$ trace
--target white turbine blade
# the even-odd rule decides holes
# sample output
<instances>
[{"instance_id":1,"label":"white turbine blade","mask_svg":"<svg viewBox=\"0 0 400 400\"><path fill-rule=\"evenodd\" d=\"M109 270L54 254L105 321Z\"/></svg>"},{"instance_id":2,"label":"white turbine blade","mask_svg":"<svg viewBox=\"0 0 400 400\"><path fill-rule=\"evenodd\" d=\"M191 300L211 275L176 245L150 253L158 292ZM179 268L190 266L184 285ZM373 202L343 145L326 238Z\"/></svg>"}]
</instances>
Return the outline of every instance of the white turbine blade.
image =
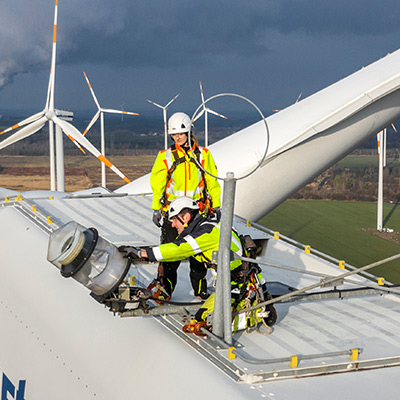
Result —
<instances>
[{"instance_id":1,"label":"white turbine blade","mask_svg":"<svg viewBox=\"0 0 400 400\"><path fill-rule=\"evenodd\" d=\"M203 108L197 116L196 115L193 121L192 121L193 123L197 121L204 113L205 112L205 108Z\"/></svg>"},{"instance_id":2,"label":"white turbine blade","mask_svg":"<svg viewBox=\"0 0 400 400\"><path fill-rule=\"evenodd\" d=\"M206 111L210 113L225 119L229 119L227 117L210 109L208 108L206 108Z\"/></svg>"},{"instance_id":3,"label":"white turbine blade","mask_svg":"<svg viewBox=\"0 0 400 400\"><path fill-rule=\"evenodd\" d=\"M201 97L203 105L204 107L204 101L205 103L204 96L202 85L200 80L199 82L200 89L201 95Z\"/></svg>"},{"instance_id":4,"label":"white turbine blade","mask_svg":"<svg viewBox=\"0 0 400 400\"><path fill-rule=\"evenodd\" d=\"M38 131L43 127L47 120L46 116L43 116L43 117L28 125L24 127L14 134L6 139L0 142L0 149L2 149L23 139L31 135L32 135Z\"/></svg>"},{"instance_id":5,"label":"white turbine blade","mask_svg":"<svg viewBox=\"0 0 400 400\"><path fill-rule=\"evenodd\" d=\"M56 0L55 5L54 19L53 34L53 41L52 54L50 74L46 105L45 109L54 111L54 86L55 78L56 56L57 27L58 9L58 0Z\"/></svg>"},{"instance_id":6,"label":"white turbine blade","mask_svg":"<svg viewBox=\"0 0 400 400\"><path fill-rule=\"evenodd\" d=\"M296 100L295 104L296 103L300 100L300 99L303 93L304 92L301 92Z\"/></svg>"},{"instance_id":7,"label":"white turbine blade","mask_svg":"<svg viewBox=\"0 0 400 400\"><path fill-rule=\"evenodd\" d=\"M11 131L15 129L19 128L35 121L40 118L44 114L42 110L41 112L37 113L14 125L1 132L0 131L0 135Z\"/></svg>"},{"instance_id":8,"label":"white turbine blade","mask_svg":"<svg viewBox=\"0 0 400 400\"><path fill-rule=\"evenodd\" d=\"M84 75L90 90L93 98L95 102L95 103L99 110L101 108L93 89L85 72L83 72Z\"/></svg>"},{"instance_id":9,"label":"white turbine blade","mask_svg":"<svg viewBox=\"0 0 400 400\"><path fill-rule=\"evenodd\" d=\"M152 101L147 99L148 102L162 109L164 109L164 107Z\"/></svg>"},{"instance_id":10,"label":"white turbine blade","mask_svg":"<svg viewBox=\"0 0 400 400\"><path fill-rule=\"evenodd\" d=\"M68 134L67 133L68 138L80 149L83 154L86 154L85 150L81 147L79 143Z\"/></svg>"},{"instance_id":11,"label":"white turbine blade","mask_svg":"<svg viewBox=\"0 0 400 400\"><path fill-rule=\"evenodd\" d=\"M97 120L100 114L100 110L98 110L95 114L94 116L88 125L83 133L83 135L84 137Z\"/></svg>"},{"instance_id":12,"label":"white turbine blade","mask_svg":"<svg viewBox=\"0 0 400 400\"><path fill-rule=\"evenodd\" d=\"M165 107L166 108L168 108L171 103L181 94L179 93L171 100L170 101Z\"/></svg>"},{"instance_id":13,"label":"white turbine blade","mask_svg":"<svg viewBox=\"0 0 400 400\"><path fill-rule=\"evenodd\" d=\"M71 136L75 140L106 165L114 172L128 183L131 181L120 171L104 156L79 132L77 128L76 128L71 124L59 118L53 114L51 118L53 122L60 126L64 133Z\"/></svg>"},{"instance_id":14,"label":"white turbine blade","mask_svg":"<svg viewBox=\"0 0 400 400\"><path fill-rule=\"evenodd\" d=\"M104 112L111 113L121 114L134 115L136 116L140 114L137 113L124 111L113 109L102 108L101 110Z\"/></svg>"},{"instance_id":15,"label":"white turbine blade","mask_svg":"<svg viewBox=\"0 0 400 400\"><path fill-rule=\"evenodd\" d=\"M394 131L397 133L397 130L393 122L391 125Z\"/></svg>"}]
</instances>

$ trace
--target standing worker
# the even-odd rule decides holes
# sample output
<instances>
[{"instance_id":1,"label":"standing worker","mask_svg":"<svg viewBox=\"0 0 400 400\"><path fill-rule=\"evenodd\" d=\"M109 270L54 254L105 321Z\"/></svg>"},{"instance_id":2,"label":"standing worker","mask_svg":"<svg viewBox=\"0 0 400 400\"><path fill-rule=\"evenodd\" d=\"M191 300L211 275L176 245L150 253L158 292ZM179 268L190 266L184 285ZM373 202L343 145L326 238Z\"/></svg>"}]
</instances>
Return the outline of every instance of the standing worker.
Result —
<instances>
[{"instance_id":1,"label":"standing worker","mask_svg":"<svg viewBox=\"0 0 400 400\"><path fill-rule=\"evenodd\" d=\"M218 265L211 265L212 253L219 250L220 232L220 224L210 220L199 212L199 208L196 202L188 197L181 197L174 200L170 205L168 219L179 234L175 241L155 247L140 250L140 256L151 261L176 261L184 259L190 256L195 257L199 262L204 263L209 267L217 269L217 280L218 278ZM230 264L231 277L232 307L234 311L239 310L271 298L267 291L265 282L261 275L261 270L257 264L249 263L233 258ZM233 320L233 330L239 330L249 328L263 320L269 326L273 326L278 316L275 309L271 303L263 309L250 315L241 314ZM214 308L215 294L213 293L197 312L195 317L197 322L206 320L209 314L213 314ZM247 256L252 244L244 245L236 232L232 230L231 251L241 257L244 252ZM262 314L258 315L261 310Z\"/></svg>"},{"instance_id":2,"label":"standing worker","mask_svg":"<svg viewBox=\"0 0 400 400\"><path fill-rule=\"evenodd\" d=\"M217 169L210 151L206 148L200 147L192 131L193 127L190 117L186 113L179 112L172 115L168 121L168 134L172 136L174 143L170 148L159 152L152 169L150 178L153 194L152 206L153 212L153 221L157 227L161 227L161 244L173 242L178 235L176 228L172 226L168 218L168 209L171 201L181 196L187 196L196 201L205 213L214 213L218 222L221 214L220 207L221 189L218 180L201 169L198 164L213 175L217 177ZM148 288L158 287L157 295L168 299L175 288L177 281L177 270L181 261L160 262L157 277ZM205 301L208 297L206 276L207 270L203 263L191 257L189 261L190 265L190 277L195 297ZM189 149L189 134L192 147Z\"/></svg>"}]
</instances>

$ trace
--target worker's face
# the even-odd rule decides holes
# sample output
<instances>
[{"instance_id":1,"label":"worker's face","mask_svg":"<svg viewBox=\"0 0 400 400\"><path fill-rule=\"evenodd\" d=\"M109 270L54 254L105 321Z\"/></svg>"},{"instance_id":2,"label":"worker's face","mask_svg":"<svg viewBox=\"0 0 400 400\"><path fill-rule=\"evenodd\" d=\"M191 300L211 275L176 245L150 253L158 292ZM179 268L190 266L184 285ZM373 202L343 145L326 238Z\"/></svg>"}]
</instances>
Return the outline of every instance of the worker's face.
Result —
<instances>
[{"instance_id":1,"label":"worker's face","mask_svg":"<svg viewBox=\"0 0 400 400\"><path fill-rule=\"evenodd\" d=\"M180 145L178 146L183 146L186 142L188 138L186 133L176 133L178 134L173 134L172 137L176 144Z\"/></svg>"},{"instance_id":2,"label":"worker's face","mask_svg":"<svg viewBox=\"0 0 400 400\"><path fill-rule=\"evenodd\" d=\"M176 228L178 232L178 234L181 234L185 228L186 227L185 225L189 222L190 218L190 214L188 213L187 213L182 216L177 217L173 217L172 222L172 227Z\"/></svg>"}]
</instances>

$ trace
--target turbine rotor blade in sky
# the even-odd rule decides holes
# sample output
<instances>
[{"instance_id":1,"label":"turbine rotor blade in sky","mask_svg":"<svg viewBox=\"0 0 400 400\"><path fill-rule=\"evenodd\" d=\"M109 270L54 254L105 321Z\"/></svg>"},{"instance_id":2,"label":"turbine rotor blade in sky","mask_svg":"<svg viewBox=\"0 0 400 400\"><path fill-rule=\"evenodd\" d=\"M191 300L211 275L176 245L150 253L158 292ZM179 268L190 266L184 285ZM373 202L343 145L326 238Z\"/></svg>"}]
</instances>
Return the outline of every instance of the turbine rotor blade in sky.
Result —
<instances>
[{"instance_id":1,"label":"turbine rotor blade in sky","mask_svg":"<svg viewBox=\"0 0 400 400\"><path fill-rule=\"evenodd\" d=\"M88 125L83 133L84 137L97 120L101 112L113 113L127 115L136 115L134 116L140 115L137 113L126 111L112 109L102 108L99 103L94 91L93 87L91 85L87 75L85 72L83 72L89 88L98 110Z\"/></svg>"},{"instance_id":2,"label":"turbine rotor blade in sky","mask_svg":"<svg viewBox=\"0 0 400 400\"><path fill-rule=\"evenodd\" d=\"M98 110L92 119L89 123L84 132L83 131L83 136L87 135L86 134L94 124L97 120L100 114L100 110Z\"/></svg>"},{"instance_id":3,"label":"turbine rotor blade in sky","mask_svg":"<svg viewBox=\"0 0 400 400\"><path fill-rule=\"evenodd\" d=\"M57 32L58 7L58 0L56 0L55 5L54 17L53 34L53 41L52 52L51 65L49 81L48 90L45 109L48 110L54 110L54 86L55 78L56 56Z\"/></svg>"},{"instance_id":4,"label":"turbine rotor blade in sky","mask_svg":"<svg viewBox=\"0 0 400 400\"><path fill-rule=\"evenodd\" d=\"M202 116L204 112L213 114L219 117L226 119L228 119L228 118L221 114L214 111L207 107L206 106L204 96L204 94L201 81L199 81L200 90L203 109L201 113L196 117L194 121L195 121L200 118L201 114ZM205 117L207 118L207 114Z\"/></svg>"},{"instance_id":5,"label":"turbine rotor blade in sky","mask_svg":"<svg viewBox=\"0 0 400 400\"><path fill-rule=\"evenodd\" d=\"M96 96L93 89L87 76L85 72L83 72L84 75L88 85L91 93L96 105L97 105L98 109L100 110L101 108Z\"/></svg>"},{"instance_id":6,"label":"turbine rotor blade in sky","mask_svg":"<svg viewBox=\"0 0 400 400\"><path fill-rule=\"evenodd\" d=\"M43 117L22 128L17 132L10 136L6 139L0 142L0 149L2 149L23 139L32 135L38 131L44 126L47 121L47 120L46 116L41 116Z\"/></svg>"},{"instance_id":7,"label":"turbine rotor blade in sky","mask_svg":"<svg viewBox=\"0 0 400 400\"><path fill-rule=\"evenodd\" d=\"M147 99L148 102L162 109L164 108L164 107L158 104L157 103Z\"/></svg>"},{"instance_id":8,"label":"turbine rotor blade in sky","mask_svg":"<svg viewBox=\"0 0 400 400\"><path fill-rule=\"evenodd\" d=\"M37 113L14 125L1 132L0 131L0 135L11 131L13 130L24 126L39 119L40 117L44 115L44 112L42 111L38 113Z\"/></svg>"},{"instance_id":9,"label":"turbine rotor blade in sky","mask_svg":"<svg viewBox=\"0 0 400 400\"><path fill-rule=\"evenodd\" d=\"M197 116L196 115L193 121L192 121L193 123L197 121L205 112L206 109L204 107L199 113Z\"/></svg>"},{"instance_id":10,"label":"turbine rotor blade in sky","mask_svg":"<svg viewBox=\"0 0 400 400\"><path fill-rule=\"evenodd\" d=\"M140 114L133 112L124 111L118 110L105 108L101 108L102 113L103 112L112 113L128 115L133 115L137 116Z\"/></svg>"},{"instance_id":11,"label":"turbine rotor blade in sky","mask_svg":"<svg viewBox=\"0 0 400 400\"><path fill-rule=\"evenodd\" d=\"M106 165L126 182L128 183L131 181L117 168L104 156L97 150L95 146L90 143L73 125L67 122L62 120L53 114L50 118L53 122L60 126L64 133L71 136L75 140Z\"/></svg>"},{"instance_id":12,"label":"turbine rotor blade in sky","mask_svg":"<svg viewBox=\"0 0 400 400\"><path fill-rule=\"evenodd\" d=\"M181 94L179 92L173 99L172 98L168 104L167 102L167 106L166 104L165 108L168 108L171 103Z\"/></svg>"},{"instance_id":13,"label":"turbine rotor blade in sky","mask_svg":"<svg viewBox=\"0 0 400 400\"><path fill-rule=\"evenodd\" d=\"M227 117L210 109L208 108L206 108L206 111L219 117L226 119L228 119Z\"/></svg>"}]
</instances>

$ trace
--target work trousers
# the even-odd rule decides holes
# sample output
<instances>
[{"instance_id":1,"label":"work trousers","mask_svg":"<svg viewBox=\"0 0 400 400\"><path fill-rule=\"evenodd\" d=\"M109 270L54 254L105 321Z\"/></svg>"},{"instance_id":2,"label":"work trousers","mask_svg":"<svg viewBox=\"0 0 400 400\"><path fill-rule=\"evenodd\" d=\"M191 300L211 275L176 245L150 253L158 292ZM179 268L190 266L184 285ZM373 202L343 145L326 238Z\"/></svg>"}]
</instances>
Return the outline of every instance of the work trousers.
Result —
<instances>
[{"instance_id":1,"label":"work trousers","mask_svg":"<svg viewBox=\"0 0 400 400\"><path fill-rule=\"evenodd\" d=\"M194 257L189 257L190 271L190 279L195 296L199 295L207 292L207 283L206 279L207 269L204 263L197 261ZM163 284L166 291L171 295L175 288L177 283L177 271L180 265L180 261L176 261L172 262L161 262L160 265L157 279ZM171 222L165 217L161 229L161 244L173 242L178 235L176 228L172 227Z\"/></svg>"}]
</instances>

